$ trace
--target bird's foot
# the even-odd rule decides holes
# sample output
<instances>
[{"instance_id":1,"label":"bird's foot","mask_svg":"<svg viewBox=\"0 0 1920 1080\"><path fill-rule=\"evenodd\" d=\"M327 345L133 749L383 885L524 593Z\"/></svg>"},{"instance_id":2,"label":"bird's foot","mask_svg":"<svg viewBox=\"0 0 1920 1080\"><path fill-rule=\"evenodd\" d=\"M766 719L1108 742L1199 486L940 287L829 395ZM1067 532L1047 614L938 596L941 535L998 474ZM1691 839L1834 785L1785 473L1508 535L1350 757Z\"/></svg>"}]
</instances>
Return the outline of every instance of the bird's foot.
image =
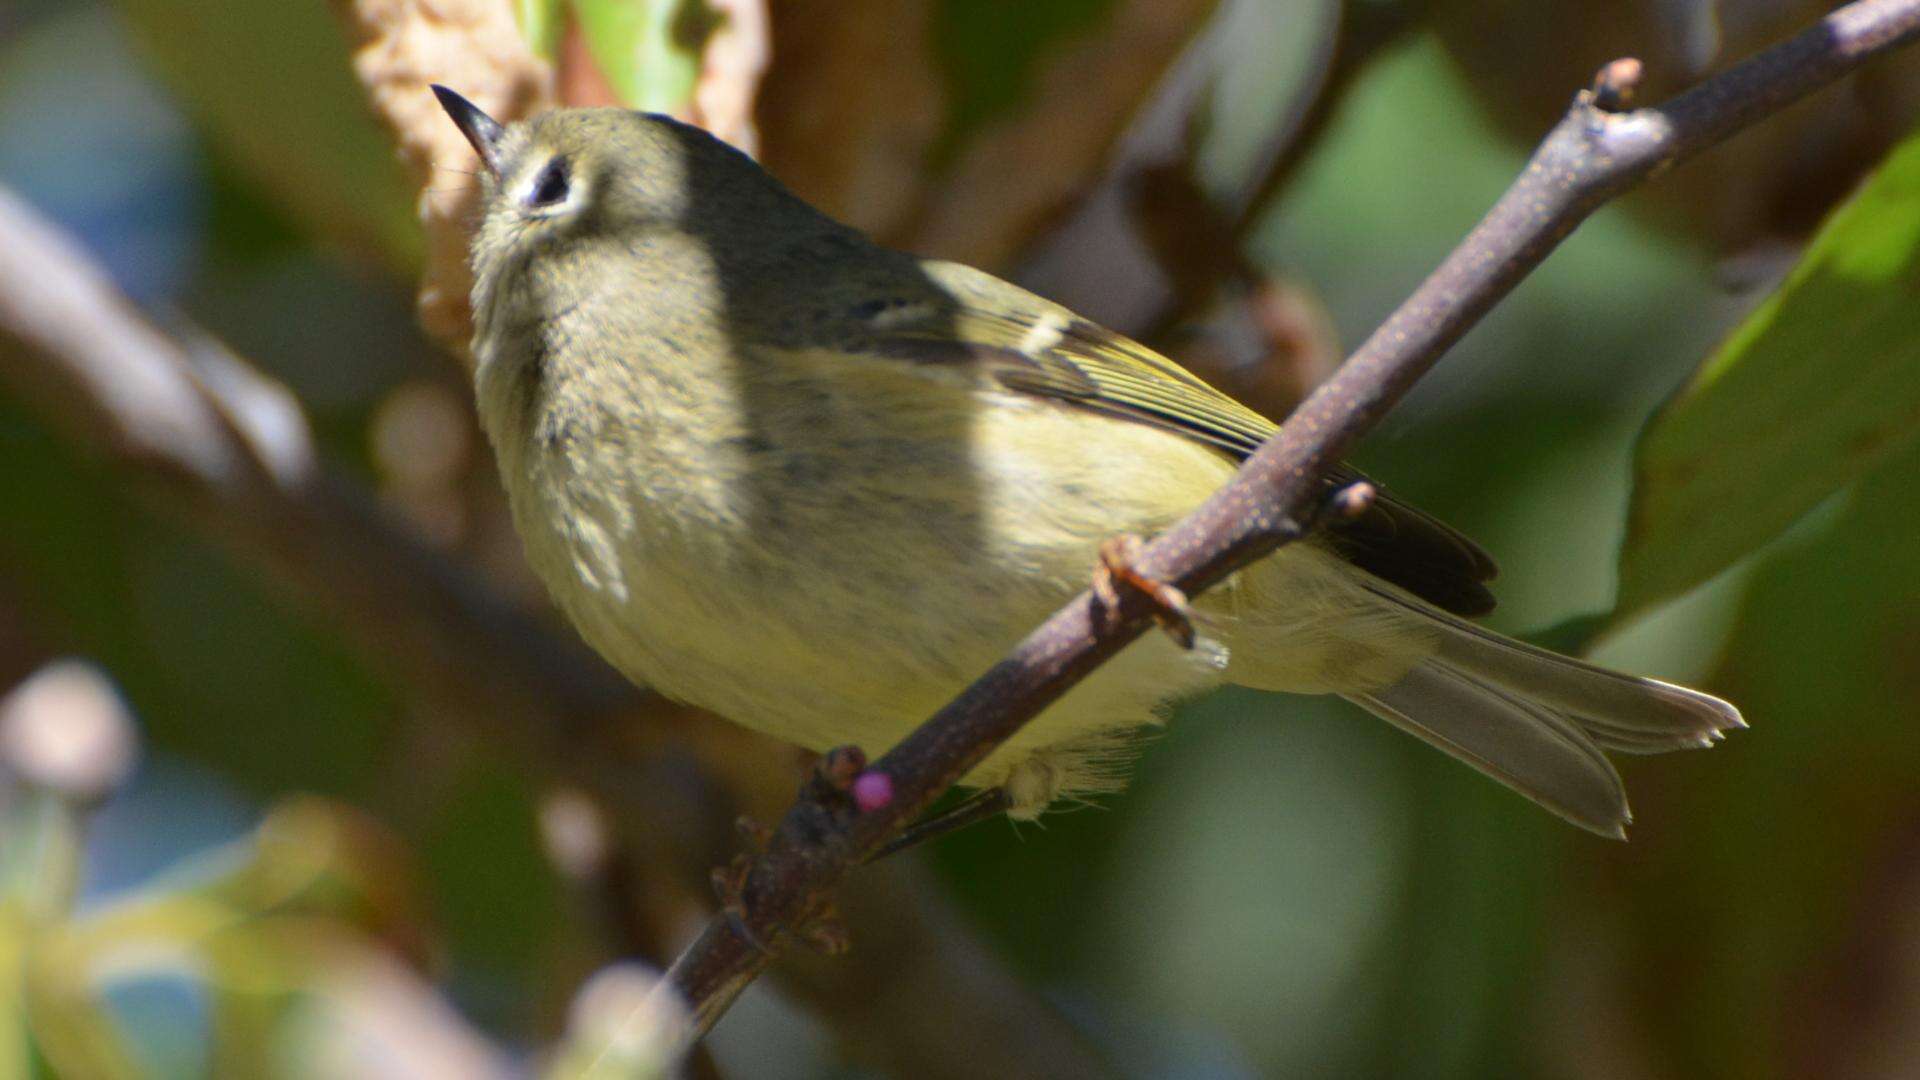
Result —
<instances>
[{"instance_id":1,"label":"bird's foot","mask_svg":"<svg viewBox=\"0 0 1920 1080\"><path fill-rule=\"evenodd\" d=\"M725 866L713 869L710 880L720 902L720 913L737 936L754 948L768 955L777 955L773 945L753 929L745 896L748 880L757 857L765 852L773 837L773 828L743 814L735 823L747 847ZM825 955L837 955L846 951L850 944L850 937L836 909L830 902L822 911L790 932L804 944Z\"/></svg>"},{"instance_id":2,"label":"bird's foot","mask_svg":"<svg viewBox=\"0 0 1920 1080\"><path fill-rule=\"evenodd\" d=\"M1155 621L1184 648L1191 649L1196 641L1190 604L1184 592L1173 585L1144 575L1134 565L1144 542L1137 536L1127 534L1108 539L1100 545L1092 586L1094 594L1108 620L1118 619L1121 609L1120 587L1124 586L1147 598L1153 606Z\"/></svg>"}]
</instances>

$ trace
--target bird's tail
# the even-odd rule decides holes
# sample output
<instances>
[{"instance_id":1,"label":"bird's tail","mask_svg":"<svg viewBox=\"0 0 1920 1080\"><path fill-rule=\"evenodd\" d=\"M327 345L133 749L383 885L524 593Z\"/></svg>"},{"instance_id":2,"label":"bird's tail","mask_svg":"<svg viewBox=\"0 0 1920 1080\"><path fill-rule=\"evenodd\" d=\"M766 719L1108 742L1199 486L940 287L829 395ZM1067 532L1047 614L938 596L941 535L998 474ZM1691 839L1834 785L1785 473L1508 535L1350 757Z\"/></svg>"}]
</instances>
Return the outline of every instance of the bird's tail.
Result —
<instances>
[{"instance_id":1,"label":"bird's tail","mask_svg":"<svg viewBox=\"0 0 1920 1080\"><path fill-rule=\"evenodd\" d=\"M1736 708L1721 699L1656 680L1622 674L1519 642L1434 609L1397 591L1369 582L1363 587L1387 604L1426 623L1439 647L1397 681L1374 691L1344 695L1371 712L1472 765L1571 822L1603 835L1622 838L1630 813L1620 779L1603 752L1654 753L1713 745L1726 730L1745 726Z\"/></svg>"}]
</instances>

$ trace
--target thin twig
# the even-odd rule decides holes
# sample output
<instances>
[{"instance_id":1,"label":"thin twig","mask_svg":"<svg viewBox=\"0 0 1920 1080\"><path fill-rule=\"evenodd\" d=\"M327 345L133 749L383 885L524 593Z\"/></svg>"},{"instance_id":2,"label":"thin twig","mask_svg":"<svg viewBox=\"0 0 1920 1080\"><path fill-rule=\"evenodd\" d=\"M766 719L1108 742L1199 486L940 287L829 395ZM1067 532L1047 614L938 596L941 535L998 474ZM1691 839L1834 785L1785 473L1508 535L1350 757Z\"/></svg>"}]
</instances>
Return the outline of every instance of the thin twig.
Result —
<instances>
[{"instance_id":1,"label":"thin twig","mask_svg":"<svg viewBox=\"0 0 1920 1080\"><path fill-rule=\"evenodd\" d=\"M1920 33L1920 0L1861 0L1831 13L1814 27L1656 108L1608 113L1594 102L1623 99L1631 87L1610 83L1582 93L1497 204L1440 266L1242 468L1231 483L1141 552L1138 570L1194 594L1308 530L1321 475L1371 429L1441 355L1550 253L1581 221L1609 199ZM810 783L745 874L736 918L716 918L670 970L665 984L692 1004L700 1031L706 1030L771 959L790 928L803 928L825 911L842 877L1035 715L1151 625L1145 605L1129 603L1119 619L1102 619L1087 592L1071 601L966 690L872 766L892 778L893 800L865 813L827 783Z\"/></svg>"}]
</instances>

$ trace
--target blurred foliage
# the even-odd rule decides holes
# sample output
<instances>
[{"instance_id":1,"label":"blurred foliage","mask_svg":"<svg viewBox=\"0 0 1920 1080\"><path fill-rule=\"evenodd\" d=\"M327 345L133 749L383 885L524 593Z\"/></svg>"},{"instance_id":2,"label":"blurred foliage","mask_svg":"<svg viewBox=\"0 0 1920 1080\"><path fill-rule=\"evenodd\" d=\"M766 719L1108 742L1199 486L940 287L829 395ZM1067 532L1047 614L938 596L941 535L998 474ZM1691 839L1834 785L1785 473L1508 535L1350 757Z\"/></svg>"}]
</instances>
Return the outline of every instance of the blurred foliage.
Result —
<instances>
[{"instance_id":1,"label":"blurred foliage","mask_svg":"<svg viewBox=\"0 0 1920 1080\"><path fill-rule=\"evenodd\" d=\"M571 6L597 66L628 107L671 113L688 99L699 71L701 50L714 24L714 15L701 0L572 0ZM539 24L523 21L522 28L537 44L542 31Z\"/></svg>"},{"instance_id":2,"label":"blurred foliage","mask_svg":"<svg viewBox=\"0 0 1920 1080\"><path fill-rule=\"evenodd\" d=\"M1920 546L1896 541L1920 530L1920 459L1909 445L1861 484L1830 526L1787 551L1756 575L1728 649L1722 681L1779 733L1710 780L1708 813L1726 814L1741 827L1717 830L1704 864L1724 866L1714 882L1690 881L1692 902L1704 913L1730 894L1748 898L1733 910L1715 912L1716 932L1694 938L1699 983L1734 988L1711 1002L1699 1001L1700 1035L1686 1030L1679 1015L1668 1035L1687 1046L1691 1060L1708 1061L1721 1053L1710 1033L1729 1036L1741 1028L1740 1006L1782 1002L1786 1010L1813 1009L1828 1023L1778 1031L1775 1041L1750 1048L1754 1071L1812 1066L1856 1052L1866 1065L1881 1052L1897 1053L1893 1036L1914 1019L1887 996L1899 984L1873 975L1878 962L1908 963L1914 943L1892 914L1915 904L1914 841L1920 820L1911 778L1920 770L1916 644L1920 644ZM1888 1061L1896 1074L1917 1066L1910 1057ZM1755 792L1793 792L1794 798L1755 798ZM1738 1059L1721 1065L1724 1076L1738 1073ZM1838 998L1853 994L1858 1004L1843 1006Z\"/></svg>"},{"instance_id":3,"label":"blurred foliage","mask_svg":"<svg viewBox=\"0 0 1920 1080\"><path fill-rule=\"evenodd\" d=\"M1626 847L1578 835L1454 764L1339 705L1234 691L1192 704L1143 751L1134 790L1103 808L955 835L936 855L966 912L1131 1075L1889 1076L1919 1072L1907 1034L1920 1022L1920 743L1919 587L1920 463L1910 437L1920 314L1907 302L1920 228L1920 144L1908 143L1827 223L1772 297L1759 288L1797 254L1715 265L1718 255L1803 235L1910 123L1908 56L1662 180L1634 207L1603 212L1470 336L1362 452L1387 484L1480 538L1503 563L1501 628L1559 627L1566 642L1612 625L1605 655L1733 697L1755 726L1715 752L1622 763L1640 820ZM340 1025L282 1044L348 968L456 1005L492 1046L553 1047L556 1074L589 1062L638 986L617 967L573 993L611 953L547 867L535 822L540 780L370 673L338 629L316 625L246 568L134 508L110 472L67 451L18 400L0 399L0 675L10 682L56 651L85 651L113 670L149 733L153 762L95 815L45 795L15 795L0 822L0 1074L93 1054L106 1070L161 1060L187 1076L299 1047L319 1075L346 1039ZM532 596L470 419L425 482L376 447L382 409L455 391L409 321L417 232L391 148L369 118L325 5L117 0L112 7L37 0L0 19L0 176L64 218L144 300L182 305L300 393L334 459L515 595ZM1357 342L1458 239L1510 179L1530 141L1601 60L1626 51L1649 58L1653 98L1803 22L1821 5L1639 0L1627 5L1422 3L1425 31L1372 61L1249 244L1256 263L1316 289L1343 339ZM994 250L1017 250L1052 218L994 196L1061 169L1067 136L1103 148L1118 99L1098 93L1154 72L1083 69L1113 35L1122 0L782 2L760 118L769 162L809 194L899 240L947 205ZM704 4L521 0L522 27L549 50L573 17L598 65L635 102L686 96ZM1265 16L1228 53L1200 156L1217 171L1253 156L1327 26L1318 2L1249 0ZM834 1045L764 983L714 1035L716 1056L773 1077L846 1075ZM174 872L127 882L129 864L171 863L236 814L262 821L257 834ZM172 990L112 989L159 971ZM1082 184L1103 157L1072 163Z\"/></svg>"},{"instance_id":4,"label":"blurred foliage","mask_svg":"<svg viewBox=\"0 0 1920 1080\"><path fill-rule=\"evenodd\" d=\"M1685 760L1650 760L1634 772L1642 821L1625 871L1594 881L1595 941L1563 976L1593 996L1566 995L1565 1008L1625 1010L1634 1027L1621 1052L1654 1074L1721 1077L1909 1075L1920 1063L1902 1032L1914 1024L1911 966L1920 943L1904 913L1920 901L1915 859L1920 813L1912 778L1920 767L1915 648L1920 636L1920 549L1906 540L1920 524L1920 458L1910 446L1887 461L1840 502L1789 535L1749 577L1714 685L1742 704L1754 729L1715 754L1714 768L1691 770Z\"/></svg>"},{"instance_id":5,"label":"blurred foliage","mask_svg":"<svg viewBox=\"0 0 1920 1080\"><path fill-rule=\"evenodd\" d=\"M311 798L294 799L269 812L251 839L203 856L127 895L79 907L78 876L87 810L59 792L17 784L0 793L0 850L8 854L0 874L0 1062L7 1075L109 1078L163 1075L291 1076L306 1072L296 1031L304 1025L344 1022L351 1014L355 966L377 951L421 962L426 939L395 843L356 809ZM152 1023L163 1017L192 1029L185 1033Z\"/></svg>"},{"instance_id":6,"label":"blurred foliage","mask_svg":"<svg viewBox=\"0 0 1920 1080\"><path fill-rule=\"evenodd\" d=\"M1013 112L1034 93L1034 71L1045 52L1067 38L1096 29L1101 19L1118 0L1055 0L1045 4L1023 3L1016 0L941 0L932 35L951 84L948 123L954 145L994 118Z\"/></svg>"},{"instance_id":7,"label":"blurred foliage","mask_svg":"<svg viewBox=\"0 0 1920 1080\"><path fill-rule=\"evenodd\" d=\"M514 7L516 18L521 31L535 51L543 57L550 59L554 56L567 12L564 0L515 0Z\"/></svg>"},{"instance_id":8,"label":"blurred foliage","mask_svg":"<svg viewBox=\"0 0 1920 1080\"><path fill-rule=\"evenodd\" d=\"M344 38L323 4L258 3L253 0L117 0L118 11L170 86L211 137L209 145L232 159L316 236L407 267L418 257L420 242L407 190L387 137L376 127L350 67Z\"/></svg>"}]
</instances>

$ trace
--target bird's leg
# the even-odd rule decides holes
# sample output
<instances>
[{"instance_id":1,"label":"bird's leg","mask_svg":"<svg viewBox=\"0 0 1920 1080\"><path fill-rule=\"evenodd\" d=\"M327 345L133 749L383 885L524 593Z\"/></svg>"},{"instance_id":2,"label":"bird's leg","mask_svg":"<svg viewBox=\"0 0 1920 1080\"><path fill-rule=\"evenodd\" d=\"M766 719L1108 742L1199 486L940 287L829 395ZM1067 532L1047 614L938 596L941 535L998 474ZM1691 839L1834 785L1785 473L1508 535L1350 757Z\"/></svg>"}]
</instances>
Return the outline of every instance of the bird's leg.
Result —
<instances>
[{"instance_id":1,"label":"bird's leg","mask_svg":"<svg viewBox=\"0 0 1920 1080\"><path fill-rule=\"evenodd\" d=\"M1127 534L1107 539L1101 544L1092 584L1093 591L1108 620L1118 618L1121 608L1120 586L1124 586L1146 597L1153 605L1155 619L1166 632L1184 648L1192 648L1195 642L1190 605L1184 592L1173 585L1153 579L1139 572L1134 565L1143 543L1138 536Z\"/></svg>"},{"instance_id":2,"label":"bird's leg","mask_svg":"<svg viewBox=\"0 0 1920 1080\"><path fill-rule=\"evenodd\" d=\"M996 787L981 790L947 810L925 817L909 826L878 849L864 861L870 863L1005 812L1011 804L1005 788Z\"/></svg>"}]
</instances>

